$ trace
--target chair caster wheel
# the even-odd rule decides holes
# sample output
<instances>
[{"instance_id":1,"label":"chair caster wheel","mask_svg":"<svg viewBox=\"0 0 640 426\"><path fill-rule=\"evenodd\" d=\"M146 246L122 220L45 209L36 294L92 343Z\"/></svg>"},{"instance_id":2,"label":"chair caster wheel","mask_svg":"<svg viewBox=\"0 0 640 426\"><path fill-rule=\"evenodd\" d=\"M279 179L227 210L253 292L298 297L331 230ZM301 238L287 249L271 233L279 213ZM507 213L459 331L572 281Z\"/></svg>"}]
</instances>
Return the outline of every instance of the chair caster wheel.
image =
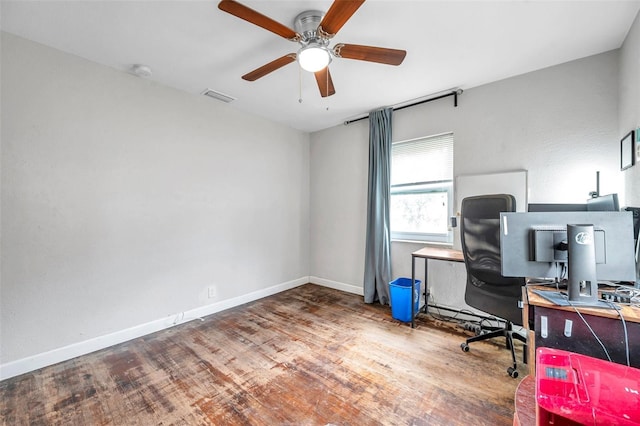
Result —
<instances>
[{"instance_id":1,"label":"chair caster wheel","mask_svg":"<svg viewBox=\"0 0 640 426\"><path fill-rule=\"evenodd\" d=\"M519 377L518 376L518 372L515 368L511 367L510 366L507 370L508 373L510 377L515 378Z\"/></svg>"},{"instance_id":2,"label":"chair caster wheel","mask_svg":"<svg viewBox=\"0 0 640 426\"><path fill-rule=\"evenodd\" d=\"M460 346L463 352L469 352L469 345L466 343L462 343Z\"/></svg>"}]
</instances>

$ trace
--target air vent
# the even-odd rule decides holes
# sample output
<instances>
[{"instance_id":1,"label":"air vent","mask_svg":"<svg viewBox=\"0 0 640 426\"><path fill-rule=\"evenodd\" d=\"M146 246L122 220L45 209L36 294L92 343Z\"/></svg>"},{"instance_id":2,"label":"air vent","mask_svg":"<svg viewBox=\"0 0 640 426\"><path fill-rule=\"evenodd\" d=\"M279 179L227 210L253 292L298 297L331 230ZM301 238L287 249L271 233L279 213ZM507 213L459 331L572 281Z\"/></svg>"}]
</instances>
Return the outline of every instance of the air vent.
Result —
<instances>
[{"instance_id":1,"label":"air vent","mask_svg":"<svg viewBox=\"0 0 640 426\"><path fill-rule=\"evenodd\" d=\"M207 96L211 98L219 100L226 103L229 103L237 99L230 96L214 90L210 89L206 89L206 90L202 92L202 95Z\"/></svg>"}]
</instances>

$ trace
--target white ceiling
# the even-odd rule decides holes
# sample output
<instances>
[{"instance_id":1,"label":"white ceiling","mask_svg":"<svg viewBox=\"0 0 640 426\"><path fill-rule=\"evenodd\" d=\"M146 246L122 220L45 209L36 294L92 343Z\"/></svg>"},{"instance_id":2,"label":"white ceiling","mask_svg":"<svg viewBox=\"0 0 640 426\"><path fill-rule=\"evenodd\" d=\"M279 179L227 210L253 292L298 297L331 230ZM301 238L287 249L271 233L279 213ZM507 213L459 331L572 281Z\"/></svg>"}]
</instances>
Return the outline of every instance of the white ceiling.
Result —
<instances>
[{"instance_id":1,"label":"white ceiling","mask_svg":"<svg viewBox=\"0 0 640 426\"><path fill-rule=\"evenodd\" d=\"M620 47L640 7L640 1L560 1L519 0L509 1L426 1L368 0L351 18L332 41L332 46L341 42L403 49L408 52L405 61L398 67L345 59L334 59L330 67L337 94L327 98L321 98L313 75L300 70L295 62L254 82L241 80L242 75L285 54L297 51L297 44L219 10L216 0L206 1L61 1L1 0L0 8L2 30L126 72L136 63L146 64L153 69L153 81L198 95L208 87L236 98L229 106L260 115L298 129L311 132L336 125L380 107L400 104L452 88L468 88ZM286 1L240 0L246 5L292 28L295 16L306 9L329 10L332 0Z\"/></svg>"}]
</instances>

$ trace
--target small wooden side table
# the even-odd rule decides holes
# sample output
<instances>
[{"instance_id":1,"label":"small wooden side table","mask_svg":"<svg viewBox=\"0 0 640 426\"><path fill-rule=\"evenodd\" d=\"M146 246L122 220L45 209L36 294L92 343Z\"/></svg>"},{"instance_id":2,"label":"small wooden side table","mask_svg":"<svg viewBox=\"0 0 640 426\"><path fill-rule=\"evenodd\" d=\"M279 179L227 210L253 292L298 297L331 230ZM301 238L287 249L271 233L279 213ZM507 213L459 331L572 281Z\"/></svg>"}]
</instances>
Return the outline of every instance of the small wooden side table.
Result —
<instances>
[{"instance_id":1,"label":"small wooden side table","mask_svg":"<svg viewBox=\"0 0 640 426\"><path fill-rule=\"evenodd\" d=\"M535 376L528 375L520 382L516 390L514 403L515 407L513 422L514 426L536 426L536 409L535 386Z\"/></svg>"}]
</instances>

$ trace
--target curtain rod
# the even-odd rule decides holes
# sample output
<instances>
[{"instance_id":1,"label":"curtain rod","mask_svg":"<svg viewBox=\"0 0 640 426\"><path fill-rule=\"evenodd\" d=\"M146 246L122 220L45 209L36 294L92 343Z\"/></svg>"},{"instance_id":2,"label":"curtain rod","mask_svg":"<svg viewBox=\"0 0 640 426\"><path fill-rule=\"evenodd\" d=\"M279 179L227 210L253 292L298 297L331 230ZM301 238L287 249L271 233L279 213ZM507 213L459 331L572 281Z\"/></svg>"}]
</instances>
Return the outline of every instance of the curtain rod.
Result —
<instances>
[{"instance_id":1,"label":"curtain rod","mask_svg":"<svg viewBox=\"0 0 640 426\"><path fill-rule=\"evenodd\" d=\"M454 107L458 107L458 96L463 93L463 89L456 89L444 94L405 105L398 107L392 107L392 111L398 111L410 107L433 101L441 99L450 96L454 96ZM349 125L349 124L369 118L370 116L366 115L352 120L345 121L343 125Z\"/></svg>"}]
</instances>

